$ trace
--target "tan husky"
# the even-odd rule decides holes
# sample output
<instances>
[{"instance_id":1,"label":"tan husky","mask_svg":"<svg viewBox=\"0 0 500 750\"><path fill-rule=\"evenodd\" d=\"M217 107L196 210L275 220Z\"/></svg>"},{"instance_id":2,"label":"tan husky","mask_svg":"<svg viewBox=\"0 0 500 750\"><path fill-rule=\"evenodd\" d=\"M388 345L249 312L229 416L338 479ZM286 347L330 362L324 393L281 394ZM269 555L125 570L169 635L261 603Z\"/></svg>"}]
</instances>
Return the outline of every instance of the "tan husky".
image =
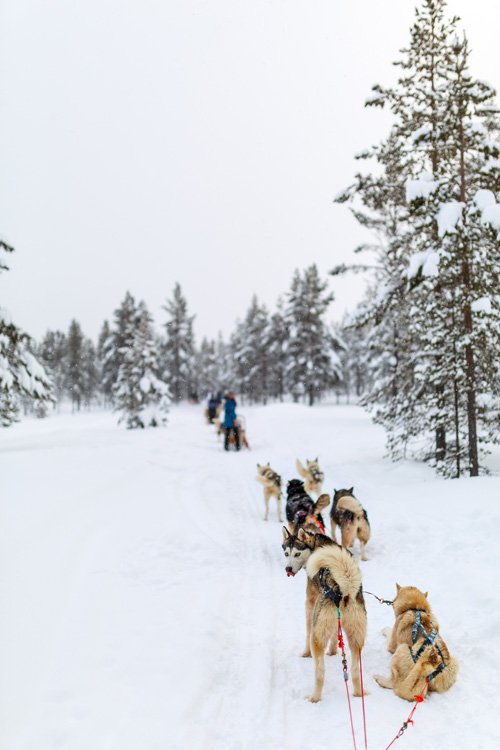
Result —
<instances>
[{"instance_id":1,"label":"tan husky","mask_svg":"<svg viewBox=\"0 0 500 750\"><path fill-rule=\"evenodd\" d=\"M304 480L305 489L307 493L313 492L320 496L324 479L324 475L321 471L318 464L318 460L317 458L311 461L306 460L306 468L302 465L299 459L296 459L296 467L299 474Z\"/></svg>"},{"instance_id":2,"label":"tan husky","mask_svg":"<svg viewBox=\"0 0 500 750\"><path fill-rule=\"evenodd\" d=\"M317 580L320 593L316 600L313 613L310 640L311 650L315 666L315 681L313 693L308 699L312 702L320 701L324 683L324 656L325 648L332 635L336 633L338 625L337 608L340 612L342 627L346 635L351 653L351 674L354 696L362 696L360 676L360 653L366 639L367 620L362 588L361 573L355 557L346 549L335 544L317 549L309 558L306 567L308 577L312 580ZM330 653L337 653L337 641Z\"/></svg>"},{"instance_id":3,"label":"tan husky","mask_svg":"<svg viewBox=\"0 0 500 750\"><path fill-rule=\"evenodd\" d=\"M277 501L278 520L282 523L281 504L281 477L271 468L269 462L265 467L257 463L257 469L258 473L256 479L262 484L264 489L265 511L264 520L268 520L269 510L269 499L274 496Z\"/></svg>"},{"instance_id":4,"label":"tan husky","mask_svg":"<svg viewBox=\"0 0 500 750\"><path fill-rule=\"evenodd\" d=\"M458 670L458 662L450 655L446 645L439 633L439 626L427 599L427 594L412 586L402 587L397 584L397 595L393 602L393 608L396 619L392 631L387 629L389 653L394 654L391 661L391 677L387 678L376 674L374 678L381 687L392 689L396 695L412 702L424 689L428 679L428 691L445 692L455 683Z\"/></svg>"},{"instance_id":5,"label":"tan husky","mask_svg":"<svg viewBox=\"0 0 500 750\"><path fill-rule=\"evenodd\" d=\"M363 561L367 561L365 550L365 546L370 538L370 526L366 512L358 501L353 495L353 486L349 489L334 490L334 494L330 513L331 527L331 536L335 540L336 526L339 525L341 532L341 545L347 548L352 548L357 537L360 543L360 554Z\"/></svg>"}]
</instances>

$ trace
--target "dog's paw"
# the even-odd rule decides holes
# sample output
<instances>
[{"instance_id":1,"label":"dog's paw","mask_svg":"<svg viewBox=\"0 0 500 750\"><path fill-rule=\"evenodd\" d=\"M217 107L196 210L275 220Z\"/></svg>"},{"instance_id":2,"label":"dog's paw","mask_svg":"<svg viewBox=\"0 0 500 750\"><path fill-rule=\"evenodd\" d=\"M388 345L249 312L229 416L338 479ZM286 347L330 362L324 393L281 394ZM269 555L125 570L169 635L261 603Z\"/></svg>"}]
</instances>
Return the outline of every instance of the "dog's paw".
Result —
<instances>
[{"instance_id":1,"label":"dog's paw","mask_svg":"<svg viewBox=\"0 0 500 750\"><path fill-rule=\"evenodd\" d=\"M370 695L370 692L365 689L363 693L361 690L357 691L353 691L353 696L358 697L363 697L363 695L365 696Z\"/></svg>"},{"instance_id":2,"label":"dog's paw","mask_svg":"<svg viewBox=\"0 0 500 750\"><path fill-rule=\"evenodd\" d=\"M307 649L302 652L301 657L306 658L310 658L311 656L311 651L308 649Z\"/></svg>"},{"instance_id":3,"label":"dog's paw","mask_svg":"<svg viewBox=\"0 0 500 750\"><path fill-rule=\"evenodd\" d=\"M386 627L381 630L381 634L388 638L390 637L392 632L392 628L388 627Z\"/></svg>"},{"instance_id":4,"label":"dog's paw","mask_svg":"<svg viewBox=\"0 0 500 750\"><path fill-rule=\"evenodd\" d=\"M376 674L378 675L373 675L373 679L376 681L379 686L383 688L392 689L392 683L391 678L389 678Z\"/></svg>"},{"instance_id":5,"label":"dog's paw","mask_svg":"<svg viewBox=\"0 0 500 750\"><path fill-rule=\"evenodd\" d=\"M310 696L306 696L305 699L312 703L316 703L320 701L321 699L321 697L314 694Z\"/></svg>"}]
</instances>

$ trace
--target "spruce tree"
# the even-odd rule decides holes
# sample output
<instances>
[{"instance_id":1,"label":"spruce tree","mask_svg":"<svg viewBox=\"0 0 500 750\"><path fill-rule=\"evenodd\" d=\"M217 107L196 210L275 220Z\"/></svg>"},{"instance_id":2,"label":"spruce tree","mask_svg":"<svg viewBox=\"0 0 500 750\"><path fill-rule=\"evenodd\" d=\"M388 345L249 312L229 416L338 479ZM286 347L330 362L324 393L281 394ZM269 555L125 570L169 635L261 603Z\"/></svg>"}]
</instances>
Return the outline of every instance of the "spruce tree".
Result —
<instances>
[{"instance_id":1,"label":"spruce tree","mask_svg":"<svg viewBox=\"0 0 500 750\"><path fill-rule=\"evenodd\" d=\"M20 405L22 401L43 407L53 399L51 393L51 384L46 373L30 350L31 338L14 324L9 314L4 308L0 308L0 425L5 427L10 425L18 419ZM13 248L5 242L0 239L0 272L8 270L7 259L9 253L13 252Z\"/></svg>"},{"instance_id":2,"label":"spruce tree","mask_svg":"<svg viewBox=\"0 0 500 750\"><path fill-rule=\"evenodd\" d=\"M486 210L481 201L486 196L494 210L499 183L498 121L491 88L468 74L468 41L458 38L456 18L446 20L444 0L426 0L418 10L409 45L398 64L403 72L396 85L387 89L377 86L369 105L389 106L396 119L389 139L371 152L385 171L381 178L359 178L350 195L360 198L364 206L375 210L368 225L382 227L384 250L378 259L383 271L379 273L380 293L364 318L376 329L378 346L386 353L386 364L368 400L388 430L390 452L396 457L401 446L431 429L434 436L433 464L444 475L460 475L465 463L472 477L479 473L478 441L498 438L484 410L477 410L477 399L498 402L498 382L489 352L498 344L499 318L493 290L498 282L499 241L487 218L496 212ZM387 208L381 206L387 197L394 197L394 227L386 225ZM474 316L473 307L480 300L488 300L488 311ZM382 359L373 357L372 368ZM404 190L404 201L397 197Z\"/></svg>"},{"instance_id":3,"label":"spruce tree","mask_svg":"<svg viewBox=\"0 0 500 750\"><path fill-rule=\"evenodd\" d=\"M162 353L163 365L163 370L171 388L172 399L177 402L188 397L193 390L193 384L195 364L195 354L193 330L193 324L194 316L189 316L187 302L183 294L179 283L175 284L171 301L169 299L164 307L169 317L165 325L166 337Z\"/></svg>"},{"instance_id":4,"label":"spruce tree","mask_svg":"<svg viewBox=\"0 0 500 750\"><path fill-rule=\"evenodd\" d=\"M216 394L221 389L220 366L217 360L216 346L215 342L204 337L202 341L199 349L196 353L196 389L203 397L207 397L212 394Z\"/></svg>"},{"instance_id":5,"label":"spruce tree","mask_svg":"<svg viewBox=\"0 0 500 750\"><path fill-rule=\"evenodd\" d=\"M114 404L114 387L117 381L124 354L130 345L134 323L137 313L135 300L131 293L127 291L123 300L119 307L114 311L112 328L105 322L99 338L99 356L101 371L101 388L106 397Z\"/></svg>"},{"instance_id":6,"label":"spruce tree","mask_svg":"<svg viewBox=\"0 0 500 750\"><path fill-rule=\"evenodd\" d=\"M271 316L269 322L266 345L268 349L269 365L269 393L272 398L282 401L284 397L286 388L286 361L289 333L287 324L284 313L283 299L279 298L277 304L277 309Z\"/></svg>"},{"instance_id":7,"label":"spruce tree","mask_svg":"<svg viewBox=\"0 0 500 750\"><path fill-rule=\"evenodd\" d=\"M268 314L266 308L260 304L254 295L244 320L237 328L232 340L233 353L239 392L251 402L260 402L266 404L269 391L270 365L270 356L268 344Z\"/></svg>"},{"instance_id":8,"label":"spruce tree","mask_svg":"<svg viewBox=\"0 0 500 750\"><path fill-rule=\"evenodd\" d=\"M67 338L65 369L65 389L71 400L74 409L80 410L85 387L85 378L82 365L84 357L83 355L84 337L80 325L76 320L72 320L68 331Z\"/></svg>"},{"instance_id":9,"label":"spruce tree","mask_svg":"<svg viewBox=\"0 0 500 750\"><path fill-rule=\"evenodd\" d=\"M82 348L82 373L83 379L82 396L84 404L88 409L93 402L97 400L99 391L99 368L96 348L93 343L89 338L84 338Z\"/></svg>"},{"instance_id":10,"label":"spruce tree","mask_svg":"<svg viewBox=\"0 0 500 750\"><path fill-rule=\"evenodd\" d=\"M63 399L65 391L65 383L66 379L65 366L67 345L66 334L60 330L52 331L48 330L41 342L36 349L36 353L39 360L48 374L53 385L53 390L55 398L58 403Z\"/></svg>"},{"instance_id":11,"label":"spruce tree","mask_svg":"<svg viewBox=\"0 0 500 750\"><path fill-rule=\"evenodd\" d=\"M111 329L108 321L105 319L98 337L97 350L97 363L100 388L105 406L112 404L112 388L114 380L113 361L113 356L109 356L112 350L112 342Z\"/></svg>"},{"instance_id":12,"label":"spruce tree","mask_svg":"<svg viewBox=\"0 0 500 750\"><path fill-rule=\"evenodd\" d=\"M325 316L333 298L333 294L327 292L327 282L321 281L316 265L313 264L305 270L302 277L297 270L293 278L290 291L288 295L285 316L289 333L289 339L287 351L287 369L286 374L288 389L296 401L301 396L305 396L310 406L340 379L340 363L336 351L339 347L325 321Z\"/></svg>"},{"instance_id":13,"label":"spruce tree","mask_svg":"<svg viewBox=\"0 0 500 750\"><path fill-rule=\"evenodd\" d=\"M157 349L150 315L144 303L140 302L135 315L131 320L129 329L125 332L127 341L120 351L121 359L117 380L113 387L114 394L115 410L121 412L119 423L124 422L129 429L161 426L166 424L170 401L169 386L160 378Z\"/></svg>"}]
</instances>

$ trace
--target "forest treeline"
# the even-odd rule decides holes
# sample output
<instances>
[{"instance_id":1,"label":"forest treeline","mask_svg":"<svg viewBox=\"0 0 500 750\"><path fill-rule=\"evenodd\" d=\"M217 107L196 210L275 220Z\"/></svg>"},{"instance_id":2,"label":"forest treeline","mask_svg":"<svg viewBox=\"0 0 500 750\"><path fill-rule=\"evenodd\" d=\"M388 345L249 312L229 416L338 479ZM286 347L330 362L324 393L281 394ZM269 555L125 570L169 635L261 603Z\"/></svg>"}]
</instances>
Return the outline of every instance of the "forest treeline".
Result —
<instances>
[{"instance_id":1,"label":"forest treeline","mask_svg":"<svg viewBox=\"0 0 500 750\"><path fill-rule=\"evenodd\" d=\"M357 308L339 324L329 324L332 297L314 265L294 274L290 288L270 311L254 297L246 314L226 341L220 336L195 343L192 318L179 284L165 304L165 316L157 332L144 302L136 302L129 292L95 343L86 338L75 320L67 332L51 331L35 345L6 317L0 323L0 419L9 425L21 404L32 400L41 414L48 399L70 397L76 409L98 399L120 411L128 427L162 423L170 401L205 396L228 386L251 404L287 399L313 404L327 393L355 395L386 430L388 455L394 460L409 455L425 458L445 477L476 476L485 468L481 458L500 437L500 115L492 86L469 72L469 43L457 17L448 15L446 0L423 0L417 8L408 43L396 61L397 82L390 86L375 85L366 106L390 110L393 122L386 139L356 156L362 168L336 201L348 206L371 240L355 249L361 261L332 268L332 274L363 273L367 278L367 293ZM2 242L4 256L13 249Z\"/></svg>"}]
</instances>

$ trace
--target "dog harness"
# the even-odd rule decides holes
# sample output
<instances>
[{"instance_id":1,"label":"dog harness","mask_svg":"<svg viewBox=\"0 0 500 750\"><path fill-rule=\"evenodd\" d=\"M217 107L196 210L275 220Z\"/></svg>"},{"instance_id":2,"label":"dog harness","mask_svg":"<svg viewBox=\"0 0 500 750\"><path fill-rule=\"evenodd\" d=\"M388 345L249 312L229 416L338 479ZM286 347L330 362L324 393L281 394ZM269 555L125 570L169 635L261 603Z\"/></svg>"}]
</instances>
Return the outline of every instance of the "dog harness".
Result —
<instances>
[{"instance_id":1,"label":"dog harness","mask_svg":"<svg viewBox=\"0 0 500 750\"><path fill-rule=\"evenodd\" d=\"M265 474L266 478L273 482L280 490L281 487L281 476L276 473L276 472L272 470L269 471Z\"/></svg>"},{"instance_id":2,"label":"dog harness","mask_svg":"<svg viewBox=\"0 0 500 750\"><path fill-rule=\"evenodd\" d=\"M443 671L446 665L442 652L436 641L438 634L437 630L433 625L430 635L425 629L421 621L423 610L415 610L415 617L412 629L412 642L414 646L417 641L420 633L423 638L423 642L415 655L410 649L411 656L415 664L427 646L433 645L436 649L441 659L441 664L426 678L429 682L440 673Z\"/></svg>"},{"instance_id":3,"label":"dog harness","mask_svg":"<svg viewBox=\"0 0 500 750\"><path fill-rule=\"evenodd\" d=\"M329 599L333 601L337 608L338 608L342 599L342 592L338 584L335 584L335 588L331 588L326 582L326 577L328 573L328 568L321 568L319 571L319 581L324 597Z\"/></svg>"}]
</instances>

